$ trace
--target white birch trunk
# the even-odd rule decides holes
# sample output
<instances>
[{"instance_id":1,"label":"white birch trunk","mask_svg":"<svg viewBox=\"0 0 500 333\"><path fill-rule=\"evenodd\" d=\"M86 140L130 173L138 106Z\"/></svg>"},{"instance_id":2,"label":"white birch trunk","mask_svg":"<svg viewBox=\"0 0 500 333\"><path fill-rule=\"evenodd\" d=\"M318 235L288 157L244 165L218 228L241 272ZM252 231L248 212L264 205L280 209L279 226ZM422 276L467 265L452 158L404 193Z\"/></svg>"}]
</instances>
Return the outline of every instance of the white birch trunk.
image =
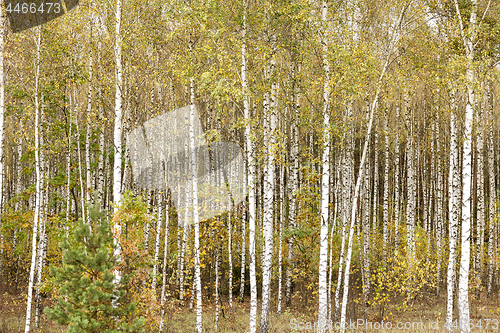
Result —
<instances>
[{"instance_id":1,"label":"white birch trunk","mask_svg":"<svg viewBox=\"0 0 500 333\"><path fill-rule=\"evenodd\" d=\"M66 195L66 220L69 221L69 218L71 206L70 188L71 180L71 152L72 124L72 104L68 109L69 116L68 123L69 124L68 131L68 144L66 158L66 172L67 176ZM66 225L65 229L68 230L68 228Z\"/></svg>"},{"instance_id":2,"label":"white birch trunk","mask_svg":"<svg viewBox=\"0 0 500 333\"><path fill-rule=\"evenodd\" d=\"M378 221L379 213L378 215L379 201L379 174L378 143L379 145L377 127L374 130L374 143L373 147L374 153L373 170L373 205L372 212L373 210L372 227L372 236L371 240L372 244L372 248L376 248L376 240L378 236L377 234L378 228ZM375 123L375 128L377 125Z\"/></svg>"},{"instance_id":3,"label":"white birch trunk","mask_svg":"<svg viewBox=\"0 0 500 333\"><path fill-rule=\"evenodd\" d=\"M394 183L395 198L394 201L394 243L396 252L399 248L399 242L400 234L399 230L400 226L400 168L400 157L399 124L400 108L399 105L396 108L396 127L395 150L395 160Z\"/></svg>"},{"instance_id":4,"label":"white birch trunk","mask_svg":"<svg viewBox=\"0 0 500 333\"><path fill-rule=\"evenodd\" d=\"M99 83L98 88L98 95L99 117L100 122L99 141L99 153L97 175L97 183L98 197L99 203L103 209L105 205L104 200L104 192L103 194L105 184L104 173L104 156L105 152L104 150L105 146L104 139L104 128L105 130L104 121L103 99L102 92L102 85L103 84ZM100 34L98 38L98 69L98 73L101 73L102 41L102 29L100 29Z\"/></svg>"},{"instance_id":5,"label":"white birch trunk","mask_svg":"<svg viewBox=\"0 0 500 333\"><path fill-rule=\"evenodd\" d=\"M488 179L489 187L489 207L488 230L489 234L488 245L488 278L487 293L488 297L491 297L493 284L493 276L495 264L494 247L495 249L495 225L496 203L496 196L497 192L495 183L494 148L494 143L493 139L494 133L494 128L493 101L491 89L491 81L488 84L488 104L487 108L488 112L487 118L489 122L488 131L488 171L489 181Z\"/></svg>"},{"instance_id":6,"label":"white birch trunk","mask_svg":"<svg viewBox=\"0 0 500 333\"><path fill-rule=\"evenodd\" d=\"M148 188L146 195L147 195L147 213L150 215L153 209L151 203L154 197L154 191L150 188L152 188L152 168L153 170L152 156L150 156L149 165L150 169L148 171L148 177L147 181L149 185ZM150 226L150 221L146 220L145 224L144 235L144 247L146 252L149 253L149 248ZM187 201L185 205L188 205Z\"/></svg>"},{"instance_id":7,"label":"white birch trunk","mask_svg":"<svg viewBox=\"0 0 500 333\"><path fill-rule=\"evenodd\" d=\"M280 212L279 219L279 236L278 259L278 295L277 316L281 315L282 305L282 253L283 233L285 214L284 209L285 211L285 168L281 166L280 171L280 177L279 200L280 207L279 212Z\"/></svg>"},{"instance_id":8,"label":"white birch trunk","mask_svg":"<svg viewBox=\"0 0 500 333\"><path fill-rule=\"evenodd\" d=\"M165 225L164 248L163 268L162 275L162 285L160 302L161 312L160 317L161 317L160 321L160 325L159 332L163 332L165 311L164 306L166 298L166 273L167 265L168 251L169 221L169 207L168 205L169 201L167 198L167 204L165 210Z\"/></svg>"},{"instance_id":9,"label":"white birch trunk","mask_svg":"<svg viewBox=\"0 0 500 333\"><path fill-rule=\"evenodd\" d=\"M21 177L22 163L21 158L23 153L23 149L22 147L23 141L21 133L23 126L22 119L20 119L19 122L19 134L17 144L17 156L16 185L15 194L18 199L21 192ZM15 206L15 211L19 211L21 208L21 201L17 199ZM0 97L1 99L1 94Z\"/></svg>"},{"instance_id":10,"label":"white birch trunk","mask_svg":"<svg viewBox=\"0 0 500 333\"><path fill-rule=\"evenodd\" d=\"M233 272L232 251L232 216L231 211L229 211L228 216L228 251L229 271L229 275L228 279L229 291L228 290L229 298L229 304L230 312L232 313L233 304L232 300L233 284Z\"/></svg>"},{"instance_id":11,"label":"white birch trunk","mask_svg":"<svg viewBox=\"0 0 500 333\"><path fill-rule=\"evenodd\" d=\"M42 284L42 274L45 263L47 245L46 222L46 210L44 213L42 208L43 216L40 216L41 220L40 231L40 237L38 249L37 277L35 297L36 306L35 307L35 329L39 328L40 317L42 312L42 306L41 291L40 291ZM44 199L44 206L46 206L46 202Z\"/></svg>"},{"instance_id":12,"label":"white birch trunk","mask_svg":"<svg viewBox=\"0 0 500 333\"><path fill-rule=\"evenodd\" d=\"M470 251L471 223L471 205L472 193L471 189L472 179L471 175L472 167L472 157L471 140L473 116L473 105L475 105L475 98L473 89L469 87L468 96L469 100L466 107L465 130L464 134L463 147L462 184L462 212L461 253L460 270L458 293L458 299L460 323L460 332L465 333L470 332L469 325L469 302L468 298L469 280ZM472 82L472 74L470 69L469 71L470 79Z\"/></svg>"},{"instance_id":13,"label":"white birch trunk","mask_svg":"<svg viewBox=\"0 0 500 333\"><path fill-rule=\"evenodd\" d=\"M121 166L122 160L122 107L123 72L122 65L122 37L121 32L122 0L116 0L115 35L115 40L114 51L116 67L115 74L115 95L114 144L113 182L113 190L114 214L118 211L121 198L121 182L122 170ZM119 222L114 224L113 229L113 238L115 246L114 254L120 262L121 258L121 225ZM121 272L115 268L114 273L114 282L116 289L120 285L121 277ZM113 299L113 305L116 306L116 299Z\"/></svg>"},{"instance_id":14,"label":"white birch trunk","mask_svg":"<svg viewBox=\"0 0 500 333\"><path fill-rule=\"evenodd\" d=\"M459 284L458 289L458 299L460 330L461 333L470 333L469 320L469 302L468 298L469 280L470 250L471 224L471 207L472 193L471 189L472 179L472 151L471 147L472 129L472 125L474 121L474 109L476 106L476 98L474 88L475 76L473 67L473 63L475 54L474 45L477 34L476 20L477 18L477 0L470 0L471 10L468 32L465 30L458 3L458 0L454 0L457 15L459 19L460 31L463 39L467 60L466 72L467 88L467 97L468 97L465 114L465 124L463 142L462 175L462 210L461 253Z\"/></svg>"},{"instance_id":15,"label":"white birch trunk","mask_svg":"<svg viewBox=\"0 0 500 333\"><path fill-rule=\"evenodd\" d=\"M159 193L157 197L158 199L158 208L156 232L155 247L154 258L154 262L152 276L152 287L155 297L156 295L156 288L157 282L156 284L156 279L158 268L159 247L160 243L160 238L161 230L163 215L163 197L162 193Z\"/></svg>"},{"instance_id":16,"label":"white birch trunk","mask_svg":"<svg viewBox=\"0 0 500 333\"><path fill-rule=\"evenodd\" d=\"M80 186L80 196L82 213L82 217L83 221L86 221L85 212L85 188L82 175L82 167L80 143L80 134L78 122L78 105L76 102L76 95L74 96L75 102L76 125L77 133L77 143L78 163L78 167Z\"/></svg>"},{"instance_id":17,"label":"white birch trunk","mask_svg":"<svg viewBox=\"0 0 500 333\"><path fill-rule=\"evenodd\" d=\"M92 198L92 181L90 161L90 143L91 121L92 104L93 92L93 85L92 81L93 77L93 59L92 54L90 54L89 65L89 88L87 102L86 130L85 158L86 160L86 202L91 204ZM87 216L87 223L91 226L89 218Z\"/></svg>"},{"instance_id":18,"label":"white birch trunk","mask_svg":"<svg viewBox=\"0 0 500 333\"><path fill-rule=\"evenodd\" d=\"M370 290L370 245L370 237L371 233L370 228L370 198L371 200L370 191L370 172L369 159L367 165L365 172L364 179L364 185L363 196L364 200L363 205L363 218L362 222L363 238L363 272L363 285L362 289L363 297L363 302L365 321L367 308L369 306L368 301ZM369 151L366 153L369 155Z\"/></svg>"},{"instance_id":19,"label":"white birch trunk","mask_svg":"<svg viewBox=\"0 0 500 333\"><path fill-rule=\"evenodd\" d=\"M407 134L406 151L408 173L407 190L407 200L406 214L407 222L406 220L407 232L407 253L410 270L415 257L415 230L416 218L415 214L416 210L417 178L415 162L415 156L413 132L413 108L411 104L410 98L405 91L404 99L407 128L408 128Z\"/></svg>"},{"instance_id":20,"label":"white birch trunk","mask_svg":"<svg viewBox=\"0 0 500 333\"><path fill-rule=\"evenodd\" d=\"M476 272L481 283L483 275L483 255L485 220L485 208L486 206L484 188L484 164L483 160L484 134L483 117L481 107L478 109L476 145L477 162L476 166L477 178L477 199L476 208L477 220L476 259ZM480 295L480 288L477 288L477 299Z\"/></svg>"},{"instance_id":21,"label":"white birch trunk","mask_svg":"<svg viewBox=\"0 0 500 333\"><path fill-rule=\"evenodd\" d=\"M339 181L337 176L339 168L338 162L335 167L335 170L330 172L331 175L334 174L333 190L335 201L334 205L334 209L331 226L329 240L329 244L330 248L329 253L329 265L328 284L327 297L328 295L327 301L328 307L327 320L331 320L332 316L332 309L333 305L332 300L332 292L333 270L333 255L334 251L333 246L334 232L336 228L337 211L338 201L338 181Z\"/></svg>"},{"instance_id":22,"label":"white birch trunk","mask_svg":"<svg viewBox=\"0 0 500 333\"><path fill-rule=\"evenodd\" d=\"M267 144L267 158L264 165L263 204L263 226L264 248L262 268L263 281L262 284L262 307L260 324L259 333L267 333L269 330L269 316L271 297L271 277L273 246L273 204L274 196L273 194L274 184L276 144L276 137L275 133L276 129L276 95L277 85L275 81L272 77L274 72L275 62L275 51L273 49L267 75L267 80L272 80L270 94L268 94L269 104L264 97L264 139ZM271 42L275 43L274 35Z\"/></svg>"},{"instance_id":23,"label":"white birch trunk","mask_svg":"<svg viewBox=\"0 0 500 333\"><path fill-rule=\"evenodd\" d=\"M219 316L219 301L220 303L219 296L219 273L220 253L220 246L216 244L216 248L215 269L215 326L214 328L215 332L218 332Z\"/></svg>"},{"instance_id":24,"label":"white birch trunk","mask_svg":"<svg viewBox=\"0 0 500 333\"><path fill-rule=\"evenodd\" d=\"M437 157L436 161L437 169L437 187L435 195L436 199L436 216L435 218L437 227L436 234L436 243L438 263L437 276L436 290L436 294L438 297L440 293L441 271L442 243L443 225L443 171L443 167L441 161L441 156L439 148L441 142L440 135L438 120L436 119L434 126L434 132L436 136L436 145ZM434 156L434 148L432 152Z\"/></svg>"},{"instance_id":25,"label":"white birch trunk","mask_svg":"<svg viewBox=\"0 0 500 333\"><path fill-rule=\"evenodd\" d=\"M458 158L458 129L456 111L456 101L454 96L455 92L452 91L451 101L452 111L450 114L450 143L449 166L449 218L449 254L447 274L447 309L446 322L450 332L453 319L453 313L454 293L456 278L456 255L458 231L459 215L460 181Z\"/></svg>"},{"instance_id":26,"label":"white birch trunk","mask_svg":"<svg viewBox=\"0 0 500 333\"><path fill-rule=\"evenodd\" d=\"M384 139L385 147L384 154L385 158L384 167L384 182L383 205L383 261L385 267L387 264L387 249L389 234L388 236L389 213L389 144L388 121L387 117L385 121L384 134Z\"/></svg>"},{"instance_id":27,"label":"white birch trunk","mask_svg":"<svg viewBox=\"0 0 500 333\"><path fill-rule=\"evenodd\" d=\"M41 28L39 25L36 29L37 35L35 41L37 49L36 52L35 75L35 161L36 183L36 193L32 239L32 251L30 271L28 286L27 306L25 328L25 333L29 333L31 321L31 313L33 293L35 268L37 256L37 247L38 225L40 205L41 189L41 183L39 152L39 110L40 108L38 95L39 91L40 56L41 38Z\"/></svg>"},{"instance_id":28,"label":"white birch trunk","mask_svg":"<svg viewBox=\"0 0 500 333\"><path fill-rule=\"evenodd\" d=\"M300 102L297 89L296 74L297 76L295 64L294 66L293 71L293 87L292 106L293 108L291 126L291 146L290 151L291 165L290 169L291 177L291 184L289 196L290 200L289 204L288 225L289 232L292 232L295 228L296 224L297 206L297 193L299 189L299 131L298 122ZM288 263L286 271L285 294L285 302L287 307L291 306L292 277L294 253L293 255L294 238L293 236L288 239Z\"/></svg>"},{"instance_id":29,"label":"white birch trunk","mask_svg":"<svg viewBox=\"0 0 500 333\"><path fill-rule=\"evenodd\" d=\"M41 313L41 296L40 292L42 279L42 273L45 260L47 240L47 236L45 231L47 215L48 187L48 171L47 162L44 157L43 148L44 144L43 135L43 124L45 123L44 114L44 104L43 91L41 97L40 113L41 131L39 141L39 155L40 173L41 177L40 182L40 186L43 187L40 202L41 210L40 214L39 239L37 252L38 256L36 270L37 268L37 280L35 286L36 287L35 294L35 329L39 329L39 321Z\"/></svg>"},{"instance_id":30,"label":"white birch trunk","mask_svg":"<svg viewBox=\"0 0 500 333\"><path fill-rule=\"evenodd\" d=\"M241 264L240 285L240 290L239 303L243 303L244 301L245 279L245 270L246 248L246 217L241 216L241 231L242 235L241 254ZM248 186L248 181L247 183L247 188Z\"/></svg>"},{"instance_id":31,"label":"white birch trunk","mask_svg":"<svg viewBox=\"0 0 500 333\"><path fill-rule=\"evenodd\" d=\"M323 97L323 140L321 188L321 210L320 233L319 281L318 293L319 297L318 314L318 332L322 333L326 332L327 316L327 311L328 307L327 300L327 277L328 255L329 199L330 159L330 112L329 108L330 88L330 66L327 57L328 48L325 34L327 33L325 29L322 38L322 57L324 74ZM328 9L327 1L322 1L322 12L321 17L322 21L326 26Z\"/></svg>"},{"instance_id":32,"label":"white birch trunk","mask_svg":"<svg viewBox=\"0 0 500 333\"><path fill-rule=\"evenodd\" d=\"M184 270L185 256L186 250L189 234L189 208L192 201L191 195L192 193L192 183L190 187L189 184L187 189L186 187L186 194L184 223L181 250L180 256L179 279L179 296L180 300L184 300Z\"/></svg>"},{"instance_id":33,"label":"white birch trunk","mask_svg":"<svg viewBox=\"0 0 500 333\"><path fill-rule=\"evenodd\" d=\"M255 178L256 169L253 151L253 144L251 139L250 110L250 104L249 95L247 73L246 28L246 18L248 5L247 0L243 0L244 11L243 16L242 39L242 48L241 52L242 56L241 71L242 86L244 110L245 124L245 142L248 167L248 184L249 188L248 201L249 237L249 253L250 287L250 292L251 296L250 305L249 333L256 333L257 311L257 293L256 270L255 235L255 224L256 208L255 204L256 194L256 176Z\"/></svg>"},{"instance_id":34,"label":"white birch trunk","mask_svg":"<svg viewBox=\"0 0 500 333\"><path fill-rule=\"evenodd\" d=\"M197 333L202 333L202 300L201 279L200 256L200 243L199 226L198 203L198 180L197 157L195 149L195 135L194 131L195 113L194 81L191 77L190 82L190 101L191 105L190 112L190 159L192 179L192 202L193 210L194 232L194 246L195 268L194 284L196 285L196 303L197 307L196 324L196 329ZM192 43L190 40L190 46L192 51Z\"/></svg>"}]
</instances>

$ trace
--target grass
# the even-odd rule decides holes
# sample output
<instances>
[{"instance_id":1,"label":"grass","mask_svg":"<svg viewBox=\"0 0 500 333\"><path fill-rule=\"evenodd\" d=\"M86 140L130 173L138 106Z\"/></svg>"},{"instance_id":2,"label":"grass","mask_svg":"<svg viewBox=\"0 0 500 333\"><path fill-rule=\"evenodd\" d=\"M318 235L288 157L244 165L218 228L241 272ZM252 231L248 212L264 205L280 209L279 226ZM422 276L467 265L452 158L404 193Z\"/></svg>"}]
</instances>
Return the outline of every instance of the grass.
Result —
<instances>
[{"instance_id":1,"label":"grass","mask_svg":"<svg viewBox=\"0 0 500 333\"><path fill-rule=\"evenodd\" d=\"M443 326L446 315L446 294L439 297L431 296L414 303L404 311L396 311L398 304L394 302L385 305L384 323L391 322L393 329L366 329L366 325L355 330L349 329L346 332L446 332ZM300 295L296 295L295 306L288 309L284 307L281 316L276 316L276 304L272 303L269 333L310 332L314 332L314 329L306 329L306 322L313 324L317 319L317 303L310 296L307 307L299 299ZM25 294L12 295L4 292L0 297L0 333L11 333L24 332L26 298ZM471 319L476 323L481 319L483 324L483 329L473 329L472 332L500 332L500 301L497 296L487 300L485 294L479 301L471 295L470 312ZM249 315L249 299L247 298L243 304L233 303L233 312L229 311L227 300L224 300L223 306L224 316L220 310L219 315L218 333L234 332L241 333L248 333ZM173 333L195 332L196 310L190 311L188 307L177 306L173 310L166 314L164 332ZM206 300L203 305L203 327L205 333L215 333L215 306ZM65 328L48 321L46 317L42 315L40 329L36 332L65 332ZM380 308L372 308L367 313L366 321L374 323L380 323ZM406 323L424 323L422 330L416 326L400 330L394 329L397 322ZM492 328L484 330L485 319L499 319L499 326L496 330ZM364 319L362 311L353 312L352 306L348 314L353 320ZM435 325L429 328L430 321L439 323L438 329L434 329ZM259 324L260 316L260 306L258 310L257 324ZM301 321L304 329L300 330L298 325ZM358 316L354 317L355 312Z\"/></svg>"}]
</instances>

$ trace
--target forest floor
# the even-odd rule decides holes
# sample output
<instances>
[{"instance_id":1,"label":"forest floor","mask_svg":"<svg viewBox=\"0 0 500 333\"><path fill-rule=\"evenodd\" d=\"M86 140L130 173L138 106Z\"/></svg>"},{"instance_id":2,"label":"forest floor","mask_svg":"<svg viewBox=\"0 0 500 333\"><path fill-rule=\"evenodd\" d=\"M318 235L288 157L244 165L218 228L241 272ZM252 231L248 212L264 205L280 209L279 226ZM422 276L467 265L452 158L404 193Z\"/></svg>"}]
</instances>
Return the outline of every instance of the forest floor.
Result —
<instances>
[{"instance_id":1,"label":"forest floor","mask_svg":"<svg viewBox=\"0 0 500 333\"><path fill-rule=\"evenodd\" d=\"M365 319L362 311L357 311L353 305L349 311L349 315L352 319L348 323L348 332L445 332L444 324L446 309L446 297L443 293L441 297L430 296L424 301L416 301L404 311L396 311L398 305L393 302L369 310ZM276 316L276 304L272 303L272 312L270 316L270 333L307 332L315 332L313 324L317 319L317 305L310 298L307 305L301 302L287 310L284 304L281 316ZM470 316L475 326L472 332L500 332L500 300L497 294L489 299L483 294L480 300L471 297ZM11 294L5 291L0 297L0 333L11 333L24 332L25 318L26 294ZM233 312L229 311L227 299L224 299L223 308L219 307L219 332L231 332L244 333L248 332L248 327L250 299L248 297L243 304L233 302ZM189 311L189 305L167 313L164 333L182 333L195 332L196 310ZM215 331L214 327L215 319L215 305L206 300L203 307L204 332L210 333ZM42 314L39 332L63 333L65 328L50 321ZM259 306L257 324L260 319L260 308ZM360 314L357 318L356 312Z\"/></svg>"}]
</instances>

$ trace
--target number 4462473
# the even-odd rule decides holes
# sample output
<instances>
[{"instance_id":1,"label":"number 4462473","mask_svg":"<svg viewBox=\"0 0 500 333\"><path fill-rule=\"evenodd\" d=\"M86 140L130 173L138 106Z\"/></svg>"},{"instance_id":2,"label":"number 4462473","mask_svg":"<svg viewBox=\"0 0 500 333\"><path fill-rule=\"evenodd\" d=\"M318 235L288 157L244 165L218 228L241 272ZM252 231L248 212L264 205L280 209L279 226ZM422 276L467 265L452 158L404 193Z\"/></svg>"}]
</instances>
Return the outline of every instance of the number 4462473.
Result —
<instances>
[{"instance_id":1,"label":"number 4462473","mask_svg":"<svg viewBox=\"0 0 500 333\"><path fill-rule=\"evenodd\" d=\"M35 14L39 13L41 14L45 13L47 14L52 13L56 13L56 14L61 12L61 4L57 2L53 3L51 2L47 2L39 4L33 3L24 3L16 3L14 7L12 3L7 4L6 11L11 14L12 12L21 14L29 14L27 13Z\"/></svg>"}]
</instances>

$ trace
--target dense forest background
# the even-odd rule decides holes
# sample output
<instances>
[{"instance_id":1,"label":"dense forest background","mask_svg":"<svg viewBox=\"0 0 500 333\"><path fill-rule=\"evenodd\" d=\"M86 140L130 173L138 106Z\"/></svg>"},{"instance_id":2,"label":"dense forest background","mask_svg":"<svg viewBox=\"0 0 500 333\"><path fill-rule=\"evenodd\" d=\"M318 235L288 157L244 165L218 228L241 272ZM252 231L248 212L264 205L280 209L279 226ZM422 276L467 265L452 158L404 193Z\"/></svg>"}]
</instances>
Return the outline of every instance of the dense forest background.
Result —
<instances>
[{"instance_id":1,"label":"dense forest background","mask_svg":"<svg viewBox=\"0 0 500 333\"><path fill-rule=\"evenodd\" d=\"M0 204L0 328L5 330L99 332L109 329L127 331L290 332L290 319L317 322L319 332L329 331L328 321L343 323L360 318L377 322L413 318L425 313L467 333L479 319L499 320L500 257L499 250L500 125L499 92L500 3L486 0L324 1L291 0L191 1L81 0L76 8L47 24L12 34L3 8L1 36L0 91ZM186 195L174 197L171 188L155 189L138 185L130 134L148 120L189 105L189 151L194 151L194 122L198 113L206 143L227 142L240 146L244 162L246 197L225 213L199 220L197 172L193 172ZM192 169L198 164L194 153L186 159Z\"/></svg>"}]
</instances>

